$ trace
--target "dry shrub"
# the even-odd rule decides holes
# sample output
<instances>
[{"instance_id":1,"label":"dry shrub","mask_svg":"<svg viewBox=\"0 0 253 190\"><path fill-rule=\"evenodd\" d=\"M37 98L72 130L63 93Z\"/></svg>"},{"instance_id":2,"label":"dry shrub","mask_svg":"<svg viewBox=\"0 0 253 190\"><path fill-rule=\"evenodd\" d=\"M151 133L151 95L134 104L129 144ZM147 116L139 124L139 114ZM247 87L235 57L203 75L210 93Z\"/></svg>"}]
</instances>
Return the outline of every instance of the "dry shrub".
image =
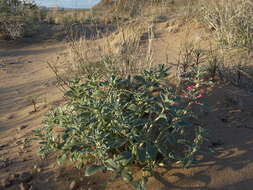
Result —
<instances>
[{"instance_id":1,"label":"dry shrub","mask_svg":"<svg viewBox=\"0 0 253 190\"><path fill-rule=\"evenodd\" d=\"M6 39L16 39L25 36L31 36L34 31L38 22L40 17L39 10L33 3L28 3L25 1L23 2L14 0L12 1L8 1L0 0L0 34Z\"/></svg>"},{"instance_id":2,"label":"dry shrub","mask_svg":"<svg viewBox=\"0 0 253 190\"><path fill-rule=\"evenodd\" d=\"M94 74L94 72L98 72L102 75L109 72L109 73L116 72L125 75L138 71L141 63L139 61L142 51L140 46L141 36L143 33L143 26L131 25L127 27L121 27L117 33L112 36L105 37L104 39L92 40L93 41L87 40L82 38L77 41L73 40L68 43L69 51L69 56L75 64L73 71L78 73L80 75Z\"/></svg>"},{"instance_id":3,"label":"dry shrub","mask_svg":"<svg viewBox=\"0 0 253 190\"><path fill-rule=\"evenodd\" d=\"M103 78L111 74L118 74L124 77L139 73L149 66L152 66L149 61L151 60L151 49L150 40L147 44L150 35L148 31L148 25L139 21L134 21L124 25L120 26L117 31L110 35L103 38L86 39L83 37L77 38L72 35L67 43L67 51L58 58L55 64L50 63L51 68L58 76L58 80L61 84L65 85L68 78L77 77L86 77L90 78L96 76L96 78ZM150 48L150 52L146 51Z\"/></svg>"},{"instance_id":4,"label":"dry shrub","mask_svg":"<svg viewBox=\"0 0 253 190\"><path fill-rule=\"evenodd\" d=\"M219 43L224 46L237 47L246 47L252 49L253 39L253 2L250 0L211 0L209 1L202 1L202 10L203 16L205 21L210 25L211 29L215 31L216 38Z\"/></svg>"},{"instance_id":5,"label":"dry shrub","mask_svg":"<svg viewBox=\"0 0 253 190\"><path fill-rule=\"evenodd\" d=\"M116 34L113 38L111 45L111 49L113 52L114 56L119 64L118 67L120 71L121 74L126 75L137 73L142 69L143 69L143 61L141 58L143 57L144 53L146 37L145 35L148 29L146 24L142 23L138 23L138 20L137 22L133 22L120 27L119 30L118 34Z\"/></svg>"},{"instance_id":6,"label":"dry shrub","mask_svg":"<svg viewBox=\"0 0 253 190\"><path fill-rule=\"evenodd\" d=\"M6 39L14 39L22 37L22 36L24 32L24 27L25 23L22 17L16 16L11 17L3 16L2 18L1 16L0 22L1 26L0 27L0 33L1 33L3 38Z\"/></svg>"},{"instance_id":7,"label":"dry shrub","mask_svg":"<svg viewBox=\"0 0 253 190\"><path fill-rule=\"evenodd\" d=\"M101 9L104 7L111 10L112 13L113 11L115 15L120 16L134 18L132 17L143 16L148 16L153 15L160 16L167 11L168 11L168 6L172 5L174 1L172 0L126 0L128 1L122 0L113 1L111 0L104 0L98 5L100 6L96 6L97 9Z\"/></svg>"},{"instance_id":8,"label":"dry shrub","mask_svg":"<svg viewBox=\"0 0 253 190\"><path fill-rule=\"evenodd\" d=\"M141 11L144 6L145 2L145 0L137 0L139 1L133 0L126 1L122 0L117 0L119 1L115 1L115 8L117 13L125 14L126 15L132 17L136 16L141 14Z\"/></svg>"},{"instance_id":9,"label":"dry shrub","mask_svg":"<svg viewBox=\"0 0 253 190\"><path fill-rule=\"evenodd\" d=\"M86 10L64 10L56 9L57 8L50 10L47 11L46 18L45 17L44 21L50 24L67 24L80 23L84 23L87 21L88 17L88 11Z\"/></svg>"}]
</instances>

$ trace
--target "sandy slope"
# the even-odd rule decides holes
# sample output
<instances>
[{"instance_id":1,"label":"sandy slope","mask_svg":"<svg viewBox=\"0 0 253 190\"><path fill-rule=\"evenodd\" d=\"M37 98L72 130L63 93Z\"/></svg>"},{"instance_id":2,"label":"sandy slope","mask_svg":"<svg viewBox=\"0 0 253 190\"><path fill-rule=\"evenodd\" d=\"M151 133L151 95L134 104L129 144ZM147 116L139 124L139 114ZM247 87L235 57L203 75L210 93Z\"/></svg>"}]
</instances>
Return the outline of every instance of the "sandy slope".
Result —
<instances>
[{"instance_id":1,"label":"sandy slope","mask_svg":"<svg viewBox=\"0 0 253 190\"><path fill-rule=\"evenodd\" d=\"M58 52L63 50L63 46L61 43L19 44L6 44L5 42L1 42L0 54L1 58L0 79L0 144L3 148L0 148L0 163L6 162L10 166L1 168L0 176L1 180L5 178L9 175L18 172L31 171L38 159L35 153L36 151L31 143L24 143L24 140L30 137L32 130L40 126L44 114L53 104L57 104L57 101L60 100L61 94L59 90L55 86L56 82L54 77L47 67L47 61L51 61L54 60ZM32 99L36 98L38 103L38 111L33 113Z\"/></svg>"},{"instance_id":2,"label":"sandy slope","mask_svg":"<svg viewBox=\"0 0 253 190\"><path fill-rule=\"evenodd\" d=\"M20 173L27 171L32 174L33 179L29 182L34 188L39 190L52 189L67 190L71 181L76 180L81 188L91 187L91 189L101 189L106 176L99 174L93 177L87 178L79 178L81 174L69 164L63 167L56 166L50 157L48 160L40 160L36 153L36 144L26 141L31 135L32 130L38 128L41 124L44 113L49 110L51 106L59 104L62 94L55 86L56 82L54 76L47 67L47 60L55 60L57 53L64 51L64 44L60 42L18 43L7 43L0 40L0 56L1 60L0 71L0 179L4 182L11 178L11 174ZM203 122L210 131L213 138L213 147L216 151L216 154L201 156L200 159L203 160L199 164L188 169L181 169L173 166L170 170L160 169L160 175L158 175L150 181L149 186L151 190L161 187L164 189L181 189L246 190L251 190L253 186L253 103L252 97L248 95L244 92L234 88L227 86L220 89L215 89L207 100L212 106L208 115L203 116ZM175 59L175 48L179 47L180 42L184 35L180 30L174 33L169 33L161 23L158 27L159 37L154 43L154 51L158 52L154 60L157 62L162 62L161 57L167 57L164 55L169 55ZM107 187L111 189L125 190L131 188L122 181L115 181ZM33 112L32 97L38 97L38 112ZM225 106L227 100L236 97L237 104ZM0 186L0 189L19 189L19 182L7 188ZM202 35L202 30L195 29L194 38L198 38Z\"/></svg>"}]
</instances>

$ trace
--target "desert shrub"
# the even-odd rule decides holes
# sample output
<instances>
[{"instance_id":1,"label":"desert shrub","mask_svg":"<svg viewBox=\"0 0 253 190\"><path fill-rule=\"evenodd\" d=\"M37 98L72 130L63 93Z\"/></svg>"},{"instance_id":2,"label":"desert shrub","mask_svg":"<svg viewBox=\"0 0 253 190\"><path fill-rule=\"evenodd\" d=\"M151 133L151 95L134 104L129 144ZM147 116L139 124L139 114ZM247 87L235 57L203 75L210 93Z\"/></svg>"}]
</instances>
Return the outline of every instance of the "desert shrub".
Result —
<instances>
[{"instance_id":1,"label":"desert shrub","mask_svg":"<svg viewBox=\"0 0 253 190\"><path fill-rule=\"evenodd\" d=\"M77 78L70 81L70 90L64 95L69 99L66 104L53 110L48 114L43 127L35 132L36 137L40 142L40 153L43 157L54 152L59 152L58 162L62 163L66 160L70 160L76 163L78 168L86 167L85 176L92 175L99 171L106 171L110 170L114 172L116 177L121 177L132 184L135 189L144 189L149 177L153 175L154 169L160 166L168 165L175 162L182 164L182 166L187 167L194 161L195 156L199 151L204 139L204 131L202 127L195 124L197 119L192 111L190 107L197 97L186 98L175 95L175 92L172 87L166 85L165 79L168 74L168 69L161 65L159 68L146 71L142 74L126 78L114 75L102 80L94 78L83 80ZM136 179L132 170L132 166L137 166L143 171L143 175L140 179Z\"/></svg>"},{"instance_id":2,"label":"desert shrub","mask_svg":"<svg viewBox=\"0 0 253 190\"><path fill-rule=\"evenodd\" d=\"M198 86L195 90L206 89L207 87L215 85L216 82L220 83L229 83L237 87L242 88L251 93L253 92L252 60L251 51L247 51L243 48L231 48L231 49L216 47L217 48L210 47L207 49L202 49L196 44L190 41L191 42L186 42L181 45L177 66L177 91L182 93L182 89L186 89L188 85L194 87Z\"/></svg>"},{"instance_id":3,"label":"desert shrub","mask_svg":"<svg viewBox=\"0 0 253 190\"><path fill-rule=\"evenodd\" d=\"M141 11L144 5L145 1L141 0L137 1L136 0L124 1L120 0L116 2L116 11L122 13L124 13L130 16L131 17L133 17L141 14Z\"/></svg>"},{"instance_id":4,"label":"desert shrub","mask_svg":"<svg viewBox=\"0 0 253 190\"><path fill-rule=\"evenodd\" d=\"M253 4L251 0L214 0L210 1L203 1L202 6L202 15L204 19L211 27L215 32L216 38L219 43L224 46L237 47L246 47L252 50L253 38Z\"/></svg>"},{"instance_id":5,"label":"desert shrub","mask_svg":"<svg viewBox=\"0 0 253 190\"><path fill-rule=\"evenodd\" d=\"M22 2L18 0L8 1L4 0L0 0L0 34L4 36L5 38L10 39L16 39L21 37L27 34L30 35L32 30L39 18L39 11L35 4L31 3L27 3L26 1Z\"/></svg>"}]
</instances>

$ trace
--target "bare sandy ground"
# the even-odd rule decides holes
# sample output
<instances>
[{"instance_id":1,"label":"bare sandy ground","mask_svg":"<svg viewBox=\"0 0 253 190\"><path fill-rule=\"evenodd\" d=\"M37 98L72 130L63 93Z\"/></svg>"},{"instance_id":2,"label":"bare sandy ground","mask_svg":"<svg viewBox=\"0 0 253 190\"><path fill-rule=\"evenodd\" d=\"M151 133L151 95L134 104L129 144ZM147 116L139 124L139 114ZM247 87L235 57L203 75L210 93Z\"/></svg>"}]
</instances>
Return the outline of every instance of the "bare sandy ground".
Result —
<instances>
[{"instance_id":1,"label":"bare sandy ground","mask_svg":"<svg viewBox=\"0 0 253 190\"><path fill-rule=\"evenodd\" d=\"M2 187L0 184L0 190L9 189L21 189L20 183L33 185L33 189L44 190L50 189L65 190L70 189L70 183L76 181L80 189L104 189L104 181L107 179L105 174L99 174L93 177L86 178L82 176L83 172L73 168L72 164L67 164L64 166L57 166L53 160L54 154L48 160L41 160L37 155L37 144L28 140L32 135L32 131L40 126L46 112L53 106L59 105L62 99L62 92L55 86L56 80L54 76L47 66L47 61L55 60L58 54L64 50L64 44L60 42L20 43L13 43L0 41L0 154L0 181L2 181ZM206 100L211 105L209 114L202 116L203 123L209 130L212 137L212 147L216 152L210 155L199 156L200 163L188 169L182 169L175 166L169 169L159 169L156 177L152 178L148 186L151 190L159 188L171 190L198 190L202 189L217 190L249 190L253 189L253 98L245 92L234 87L228 86L224 86L214 90ZM160 35L154 43L154 48L159 56L155 57L156 62L164 61L159 54L167 54L175 59L175 55L178 50L180 40L183 36L182 32L169 33L163 29L163 25L158 27ZM32 179L27 181L18 181L8 186L6 184L10 178L15 178L14 174L21 174L25 172L31 173ZM127 184L119 180L109 184L106 188L112 190L116 189L121 190L132 189ZM36 97L38 110L34 112L32 101ZM195 30L196 40L201 34L202 30ZM227 104L227 101L235 99L234 104Z\"/></svg>"}]
</instances>

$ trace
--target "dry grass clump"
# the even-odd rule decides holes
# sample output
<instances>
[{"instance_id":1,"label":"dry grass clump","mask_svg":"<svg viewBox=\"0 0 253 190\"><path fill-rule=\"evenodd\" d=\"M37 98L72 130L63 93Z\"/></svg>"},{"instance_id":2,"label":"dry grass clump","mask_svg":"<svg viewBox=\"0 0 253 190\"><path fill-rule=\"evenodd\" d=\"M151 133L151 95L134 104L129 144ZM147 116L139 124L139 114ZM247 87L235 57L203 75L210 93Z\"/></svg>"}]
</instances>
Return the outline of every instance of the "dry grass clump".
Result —
<instances>
[{"instance_id":1,"label":"dry grass clump","mask_svg":"<svg viewBox=\"0 0 253 190\"><path fill-rule=\"evenodd\" d=\"M209 1L202 1L202 15L205 21L210 25L211 29L215 31L216 37L219 43L224 46L237 47L244 47L252 49L253 39L253 2L250 0L213 0Z\"/></svg>"},{"instance_id":2,"label":"dry grass clump","mask_svg":"<svg viewBox=\"0 0 253 190\"><path fill-rule=\"evenodd\" d=\"M75 77L89 77L103 78L111 74L118 74L124 77L138 73L150 66L151 68L152 54L151 30L148 23L144 23L139 20L136 20L119 26L118 27L117 31L110 35L97 38L95 35L94 39L87 39L83 37L77 39L72 33L67 43L67 50L54 64L50 63L51 68L58 76L58 80L61 84L65 85L68 78Z\"/></svg>"},{"instance_id":3,"label":"dry grass clump","mask_svg":"<svg viewBox=\"0 0 253 190\"><path fill-rule=\"evenodd\" d=\"M94 75L95 73L101 76L105 75L109 73L118 73L122 75L126 75L137 72L140 68L140 58L143 53L143 49L140 47L143 33L145 29L143 25L128 24L130 25L126 26L121 26L116 33L103 39L89 40L82 38L78 40L73 40L68 43L68 50L70 61L72 63L72 71L80 75Z\"/></svg>"},{"instance_id":4,"label":"dry grass clump","mask_svg":"<svg viewBox=\"0 0 253 190\"><path fill-rule=\"evenodd\" d=\"M253 81L252 68L253 64L252 60L253 40L253 2L250 0L215 0L207 1L201 0L202 9L201 10L202 12L201 17L210 27L215 37L217 43L215 45L216 47L213 56L213 63L211 60L209 63L209 71L215 71L216 73L222 81L227 82L236 86L244 89L251 93L253 92Z\"/></svg>"},{"instance_id":5,"label":"dry grass clump","mask_svg":"<svg viewBox=\"0 0 253 190\"><path fill-rule=\"evenodd\" d=\"M235 86L245 89L247 91L252 94L253 92L253 69L252 52L247 52L243 50L239 49L233 49L235 50L227 51L221 51L220 54L222 54L222 64L219 64L219 75L222 80L230 83L234 85Z\"/></svg>"}]
</instances>

